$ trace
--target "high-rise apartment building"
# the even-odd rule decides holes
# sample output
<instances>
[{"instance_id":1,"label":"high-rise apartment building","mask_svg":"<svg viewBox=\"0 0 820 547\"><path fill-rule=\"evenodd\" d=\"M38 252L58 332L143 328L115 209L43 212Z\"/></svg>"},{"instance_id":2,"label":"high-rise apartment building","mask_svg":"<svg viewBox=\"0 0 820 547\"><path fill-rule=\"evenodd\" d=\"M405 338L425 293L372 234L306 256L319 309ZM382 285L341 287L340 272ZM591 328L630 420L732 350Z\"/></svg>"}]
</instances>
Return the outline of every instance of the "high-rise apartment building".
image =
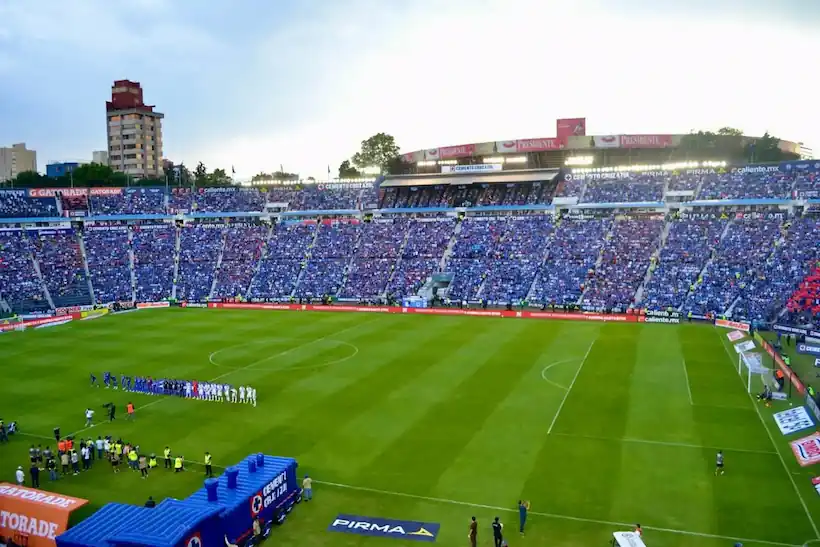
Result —
<instances>
[{"instance_id":1,"label":"high-rise apartment building","mask_svg":"<svg viewBox=\"0 0 820 547\"><path fill-rule=\"evenodd\" d=\"M154 106L144 105L143 92L140 83L127 80L114 81L112 88L111 101L106 101L107 119L108 163L112 169L139 178L159 178L162 174L162 120L164 115L153 110Z\"/></svg>"},{"instance_id":2,"label":"high-rise apartment building","mask_svg":"<svg viewBox=\"0 0 820 547\"><path fill-rule=\"evenodd\" d=\"M13 179L20 173L27 171L37 171L36 151L26 149L25 143L14 144L10 147L0 147L0 182L2 182Z\"/></svg>"}]
</instances>

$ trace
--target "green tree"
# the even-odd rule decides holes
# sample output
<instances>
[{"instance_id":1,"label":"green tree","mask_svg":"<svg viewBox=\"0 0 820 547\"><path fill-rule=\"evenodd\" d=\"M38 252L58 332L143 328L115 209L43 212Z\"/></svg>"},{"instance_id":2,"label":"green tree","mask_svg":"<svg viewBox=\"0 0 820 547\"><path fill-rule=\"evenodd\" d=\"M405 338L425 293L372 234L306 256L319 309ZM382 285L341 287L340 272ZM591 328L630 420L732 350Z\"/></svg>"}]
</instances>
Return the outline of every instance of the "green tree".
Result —
<instances>
[{"instance_id":1,"label":"green tree","mask_svg":"<svg viewBox=\"0 0 820 547\"><path fill-rule=\"evenodd\" d=\"M226 171L224 169L218 168L211 173L208 178L211 185L218 186L228 186L232 184L231 177L227 175Z\"/></svg>"},{"instance_id":2,"label":"green tree","mask_svg":"<svg viewBox=\"0 0 820 547\"><path fill-rule=\"evenodd\" d=\"M740 137L744 135L742 130L726 126L721 128L717 131L717 135L723 136L727 136Z\"/></svg>"},{"instance_id":3,"label":"green tree","mask_svg":"<svg viewBox=\"0 0 820 547\"><path fill-rule=\"evenodd\" d=\"M299 179L299 175L297 174L286 172L280 170L275 172L271 176L272 180L279 181L296 181Z\"/></svg>"},{"instance_id":4,"label":"green tree","mask_svg":"<svg viewBox=\"0 0 820 547\"><path fill-rule=\"evenodd\" d=\"M23 171L25 172L18 173L16 177L5 182L3 185L7 187L23 187L27 188L36 187L47 187L53 185L50 178L35 171Z\"/></svg>"},{"instance_id":5,"label":"green tree","mask_svg":"<svg viewBox=\"0 0 820 547\"><path fill-rule=\"evenodd\" d=\"M762 137L755 139L746 145L746 156L748 161L752 163L764 163L784 161L787 157L781 149L779 144L781 139L771 135L766 131Z\"/></svg>"},{"instance_id":6,"label":"green tree","mask_svg":"<svg viewBox=\"0 0 820 547\"><path fill-rule=\"evenodd\" d=\"M400 150L393 136L383 133L379 133L361 142L361 150L353 155L352 162L359 171L376 166L383 174L387 172L390 164L399 154Z\"/></svg>"},{"instance_id":7,"label":"green tree","mask_svg":"<svg viewBox=\"0 0 820 547\"><path fill-rule=\"evenodd\" d=\"M69 185L73 180L73 185L77 187L104 186L114 186L116 180L113 169L107 165L95 163L82 164L76 168L69 174L62 176L63 180Z\"/></svg>"},{"instance_id":8,"label":"green tree","mask_svg":"<svg viewBox=\"0 0 820 547\"><path fill-rule=\"evenodd\" d=\"M208 174L207 169L204 164L200 161L195 169L193 174L196 185L206 185L207 183Z\"/></svg>"},{"instance_id":9,"label":"green tree","mask_svg":"<svg viewBox=\"0 0 820 547\"><path fill-rule=\"evenodd\" d=\"M360 178L362 175L356 168L352 166L350 160L345 160L339 165L338 176L341 179L347 179Z\"/></svg>"}]
</instances>

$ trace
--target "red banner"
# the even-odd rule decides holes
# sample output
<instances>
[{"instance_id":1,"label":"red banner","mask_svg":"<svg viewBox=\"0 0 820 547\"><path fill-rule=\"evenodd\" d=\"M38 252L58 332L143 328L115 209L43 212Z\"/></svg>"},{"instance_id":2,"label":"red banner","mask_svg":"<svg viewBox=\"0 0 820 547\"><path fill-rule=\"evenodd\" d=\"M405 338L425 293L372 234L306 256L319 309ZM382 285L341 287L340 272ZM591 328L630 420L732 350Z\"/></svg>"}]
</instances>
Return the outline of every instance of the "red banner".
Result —
<instances>
[{"instance_id":1,"label":"red banner","mask_svg":"<svg viewBox=\"0 0 820 547\"><path fill-rule=\"evenodd\" d=\"M537 138L535 139L522 139L515 141L516 145L516 152L535 152L564 149L563 139L559 138Z\"/></svg>"},{"instance_id":2,"label":"red banner","mask_svg":"<svg viewBox=\"0 0 820 547\"><path fill-rule=\"evenodd\" d=\"M208 308L233 309L254 309L298 311L382 313L397 314L410 314L460 316L471 316L505 318L548 319L615 322L639 322L643 316L624 314L610 314L559 312L541 312L471 309L449 308L409 308L394 306L318 305L298 304L252 303L208 303Z\"/></svg>"},{"instance_id":3,"label":"red banner","mask_svg":"<svg viewBox=\"0 0 820 547\"><path fill-rule=\"evenodd\" d=\"M162 308L167 308L170 306L169 302L165 301L163 302L149 302L137 303L136 306L137 309Z\"/></svg>"},{"instance_id":4,"label":"red banner","mask_svg":"<svg viewBox=\"0 0 820 547\"><path fill-rule=\"evenodd\" d=\"M558 119L556 123L556 134L558 138L565 142L567 137L574 136L586 136L586 122L585 118L572 118L570 119Z\"/></svg>"},{"instance_id":5,"label":"red banner","mask_svg":"<svg viewBox=\"0 0 820 547\"><path fill-rule=\"evenodd\" d=\"M469 144L467 145L461 145L449 147L442 147L438 149L438 155L440 159L449 159L472 156L475 151L475 144Z\"/></svg>"},{"instance_id":6,"label":"red banner","mask_svg":"<svg viewBox=\"0 0 820 547\"><path fill-rule=\"evenodd\" d=\"M664 148L672 146L672 135L620 135L620 146L623 148Z\"/></svg>"},{"instance_id":7,"label":"red banner","mask_svg":"<svg viewBox=\"0 0 820 547\"><path fill-rule=\"evenodd\" d=\"M750 324L742 322L737 322L728 320L718 319L715 321L715 325L721 327L730 329L739 330L745 332L750 332Z\"/></svg>"},{"instance_id":8,"label":"red banner","mask_svg":"<svg viewBox=\"0 0 820 547\"><path fill-rule=\"evenodd\" d=\"M56 323L62 323L71 321L74 317L71 315L66 315L62 316L58 316L26 320L21 323L26 328L36 327ZM19 323L5 323L0 325L0 332L5 332L13 330L21 325Z\"/></svg>"},{"instance_id":9,"label":"red banner","mask_svg":"<svg viewBox=\"0 0 820 547\"><path fill-rule=\"evenodd\" d=\"M79 197L91 195L119 195L123 193L123 188L119 187L101 188L96 187L94 188L30 188L27 195L34 198L53 197L58 194L69 197Z\"/></svg>"}]
</instances>

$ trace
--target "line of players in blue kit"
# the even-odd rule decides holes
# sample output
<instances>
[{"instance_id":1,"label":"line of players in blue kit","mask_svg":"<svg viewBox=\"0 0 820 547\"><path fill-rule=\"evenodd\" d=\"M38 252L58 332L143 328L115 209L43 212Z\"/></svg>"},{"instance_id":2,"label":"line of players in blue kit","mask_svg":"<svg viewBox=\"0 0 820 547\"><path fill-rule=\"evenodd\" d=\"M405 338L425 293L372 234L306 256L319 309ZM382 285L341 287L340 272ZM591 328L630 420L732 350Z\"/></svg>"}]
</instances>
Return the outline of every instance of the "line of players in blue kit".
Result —
<instances>
[{"instance_id":1,"label":"line of players in blue kit","mask_svg":"<svg viewBox=\"0 0 820 547\"><path fill-rule=\"evenodd\" d=\"M133 377L121 375L118 383L117 376L106 371L103 375L103 384L106 389L112 388L116 390L120 388L124 391L148 394L174 396L211 401L251 404L256 407L256 389L249 386L235 386L212 382L199 382L195 380L155 379L151 377ZM90 377L91 387L100 387L97 377L92 373Z\"/></svg>"}]
</instances>

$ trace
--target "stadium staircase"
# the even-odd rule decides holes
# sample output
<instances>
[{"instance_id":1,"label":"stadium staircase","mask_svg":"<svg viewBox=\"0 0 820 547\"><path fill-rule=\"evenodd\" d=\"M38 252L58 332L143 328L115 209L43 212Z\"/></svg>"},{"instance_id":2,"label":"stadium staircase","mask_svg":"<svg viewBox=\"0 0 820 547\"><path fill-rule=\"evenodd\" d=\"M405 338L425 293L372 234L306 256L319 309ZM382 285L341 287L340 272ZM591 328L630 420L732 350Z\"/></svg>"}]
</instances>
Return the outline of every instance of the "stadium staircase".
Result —
<instances>
[{"instance_id":1,"label":"stadium staircase","mask_svg":"<svg viewBox=\"0 0 820 547\"><path fill-rule=\"evenodd\" d=\"M11 308L4 298L0 297L0 311L4 314L9 314L13 313Z\"/></svg>"},{"instance_id":2,"label":"stadium staircase","mask_svg":"<svg viewBox=\"0 0 820 547\"><path fill-rule=\"evenodd\" d=\"M135 260L133 248L133 233L129 228L128 233L128 247L129 269L131 284L131 301L136 302L136 287ZM175 250L175 258L174 281L172 289L172 294L175 299L176 293L176 283L178 270L179 250L179 238L177 234Z\"/></svg>"},{"instance_id":3,"label":"stadium staircase","mask_svg":"<svg viewBox=\"0 0 820 547\"><path fill-rule=\"evenodd\" d=\"M219 276L219 274L223 260L224 252L227 240L228 231L223 229L221 244L219 253L213 275L212 285L209 292L208 296L208 300L212 299L217 287Z\"/></svg>"},{"instance_id":4,"label":"stadium staircase","mask_svg":"<svg viewBox=\"0 0 820 547\"><path fill-rule=\"evenodd\" d=\"M578 197L578 203L583 203L583 199L588 186L588 180L584 179L581 190Z\"/></svg>"},{"instance_id":5,"label":"stadium staircase","mask_svg":"<svg viewBox=\"0 0 820 547\"><path fill-rule=\"evenodd\" d=\"M717 247L712 248L710 257L703 266L696 279L695 283L693 283L694 289L690 288L683 300L684 305L691 297L693 297L699 285L697 281L705 275L712 263L717 253ZM718 243L724 239L728 233L734 221L731 218L726 224L720 236ZM683 304L677 308L677 311L683 311ZM699 183L698 187L699 189L703 179L701 179L701 183Z\"/></svg>"},{"instance_id":6,"label":"stadium staircase","mask_svg":"<svg viewBox=\"0 0 820 547\"><path fill-rule=\"evenodd\" d=\"M97 305L96 298L94 291L88 263L86 250L84 242L84 238L81 233L77 233L76 235L80 250L89 293L91 297L91 301L92 305Z\"/></svg>"},{"instance_id":7,"label":"stadium staircase","mask_svg":"<svg viewBox=\"0 0 820 547\"><path fill-rule=\"evenodd\" d=\"M645 276L641 284L636 291L632 302L637 306L643 301L643 294L647 285L650 281L660 259L660 255L666 244L671 228L672 224L670 220L666 220L661 234L660 243L653 253L650 259Z\"/></svg>"},{"instance_id":8,"label":"stadium staircase","mask_svg":"<svg viewBox=\"0 0 820 547\"><path fill-rule=\"evenodd\" d=\"M251 287L253 287L261 267L263 260L267 257L268 251L268 245L273 232L274 225L272 222L269 227L258 259L253 269L253 273L246 291L245 294L250 295Z\"/></svg>"},{"instance_id":9,"label":"stadium staircase","mask_svg":"<svg viewBox=\"0 0 820 547\"><path fill-rule=\"evenodd\" d=\"M318 238L319 230L318 224L314 230L312 242L308 246L302 261L302 265L290 296L294 297L307 269L307 266L312 254L312 250L315 246Z\"/></svg>"},{"instance_id":10,"label":"stadium staircase","mask_svg":"<svg viewBox=\"0 0 820 547\"><path fill-rule=\"evenodd\" d=\"M342 280L334 296L339 297L346 286L349 276L350 270L356 256L360 241L362 229L358 229L356 232L355 240L353 244L350 256L344 268Z\"/></svg>"},{"instance_id":11,"label":"stadium staircase","mask_svg":"<svg viewBox=\"0 0 820 547\"><path fill-rule=\"evenodd\" d=\"M403 259L404 251L409 240L410 230L406 230L402 243L399 249L397 258L388 276L387 281L383 289L379 295L382 298L386 297L388 288L396 272L398 271Z\"/></svg>"},{"instance_id":12,"label":"stadium staircase","mask_svg":"<svg viewBox=\"0 0 820 547\"><path fill-rule=\"evenodd\" d=\"M596 275L602 263L606 248L606 243L600 248L599 254L593 267L593 271ZM584 290L576 302L576 306L581 306L589 288L589 278L584 283ZM618 222L613 222L602 240L605 242L611 239L616 226ZM586 182L584 187L586 187Z\"/></svg>"},{"instance_id":13,"label":"stadium staircase","mask_svg":"<svg viewBox=\"0 0 820 547\"><path fill-rule=\"evenodd\" d=\"M45 282L41 271L39 262L36 258L33 252L30 255L34 269L41 286L44 295L47 301L49 306L52 310L57 309L55 305L49 290Z\"/></svg>"},{"instance_id":14,"label":"stadium staircase","mask_svg":"<svg viewBox=\"0 0 820 547\"><path fill-rule=\"evenodd\" d=\"M458 239L458 236L462 229L462 223L460 220L456 225L447 247L440 261L439 266L439 271L446 271L446 266L449 259L453 251L455 245Z\"/></svg>"},{"instance_id":15,"label":"stadium staircase","mask_svg":"<svg viewBox=\"0 0 820 547\"><path fill-rule=\"evenodd\" d=\"M697 199L700 194L701 190L702 187L706 177L705 176L701 176L696 187L695 192L693 198Z\"/></svg>"}]
</instances>

